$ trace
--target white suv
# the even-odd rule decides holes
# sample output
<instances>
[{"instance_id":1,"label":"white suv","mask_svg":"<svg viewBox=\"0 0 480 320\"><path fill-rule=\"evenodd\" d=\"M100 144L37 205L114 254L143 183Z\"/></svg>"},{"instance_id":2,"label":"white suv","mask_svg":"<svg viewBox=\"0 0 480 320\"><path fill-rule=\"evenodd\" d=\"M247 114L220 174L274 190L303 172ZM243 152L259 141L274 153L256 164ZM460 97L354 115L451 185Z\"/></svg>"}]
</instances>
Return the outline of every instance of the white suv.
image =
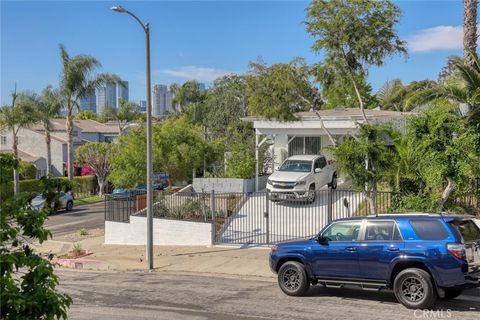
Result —
<instances>
[{"instance_id":1,"label":"white suv","mask_svg":"<svg viewBox=\"0 0 480 320\"><path fill-rule=\"evenodd\" d=\"M315 201L315 191L326 185L334 189L337 187L337 174L332 164L322 155L299 155L287 158L277 170L269 178L267 182L267 191L270 192L270 199L275 201L282 200L302 200L311 203Z\"/></svg>"}]
</instances>

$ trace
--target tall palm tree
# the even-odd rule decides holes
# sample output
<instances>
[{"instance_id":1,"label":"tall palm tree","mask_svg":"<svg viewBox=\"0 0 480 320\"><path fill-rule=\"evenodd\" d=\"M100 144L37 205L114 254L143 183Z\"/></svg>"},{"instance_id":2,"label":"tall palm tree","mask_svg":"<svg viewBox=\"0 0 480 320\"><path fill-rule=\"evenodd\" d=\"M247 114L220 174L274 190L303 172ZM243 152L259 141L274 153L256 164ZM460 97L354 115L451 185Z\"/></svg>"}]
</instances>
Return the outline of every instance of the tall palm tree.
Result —
<instances>
[{"instance_id":1,"label":"tall palm tree","mask_svg":"<svg viewBox=\"0 0 480 320\"><path fill-rule=\"evenodd\" d=\"M18 158L18 133L21 128L27 127L35 121L35 114L32 107L31 98L31 94L25 93L17 94L16 89L12 93L12 101L11 105L0 108L0 128L11 131L12 135L12 151L15 157ZM20 192L19 183L19 174L17 170L14 170L14 194L16 195Z\"/></svg>"},{"instance_id":2,"label":"tall palm tree","mask_svg":"<svg viewBox=\"0 0 480 320\"><path fill-rule=\"evenodd\" d=\"M58 90L54 90L49 84L42 92L42 96L37 98L36 105L36 116L37 120L42 122L45 132L45 138L47 154L47 174L51 174L51 136L52 124L51 120L56 117L58 117L63 106L61 97Z\"/></svg>"},{"instance_id":3,"label":"tall palm tree","mask_svg":"<svg viewBox=\"0 0 480 320\"><path fill-rule=\"evenodd\" d=\"M473 58L471 53L475 53L477 46L477 14L478 0L464 0L464 15L463 34L464 56L464 61L467 66L473 67L475 62Z\"/></svg>"},{"instance_id":4,"label":"tall palm tree","mask_svg":"<svg viewBox=\"0 0 480 320\"><path fill-rule=\"evenodd\" d=\"M123 84L118 76L104 73L94 76L94 72L101 67L101 63L94 57L87 55L78 55L71 57L67 52L64 46L60 43L60 52L63 68L61 74L60 87L60 91L65 104L67 121L66 120L67 140L67 146L68 178L73 180L73 114L74 110L78 108L78 104L81 99L92 93L95 89L108 82L114 82L123 86Z\"/></svg>"}]
</instances>

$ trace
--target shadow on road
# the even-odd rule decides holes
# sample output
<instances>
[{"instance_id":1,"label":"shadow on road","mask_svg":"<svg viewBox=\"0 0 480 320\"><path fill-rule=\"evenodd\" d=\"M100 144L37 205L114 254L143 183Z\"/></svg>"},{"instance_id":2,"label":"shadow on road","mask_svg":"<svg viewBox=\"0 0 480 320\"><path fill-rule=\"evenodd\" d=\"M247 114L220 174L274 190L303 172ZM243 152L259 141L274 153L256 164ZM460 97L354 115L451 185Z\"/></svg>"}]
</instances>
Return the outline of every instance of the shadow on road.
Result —
<instances>
[{"instance_id":1,"label":"shadow on road","mask_svg":"<svg viewBox=\"0 0 480 320\"><path fill-rule=\"evenodd\" d=\"M306 296L311 297L333 296L347 300L353 299L358 300L365 300L374 301L382 303L395 304L400 304L396 299L392 291L387 290L383 291L366 291L358 289L342 288L337 289L335 288L326 288L322 286L312 286ZM438 299L435 306L431 310L445 311L447 310L465 312L480 311L480 302L477 300L469 299L470 295L463 295L458 298L450 300Z\"/></svg>"}]
</instances>

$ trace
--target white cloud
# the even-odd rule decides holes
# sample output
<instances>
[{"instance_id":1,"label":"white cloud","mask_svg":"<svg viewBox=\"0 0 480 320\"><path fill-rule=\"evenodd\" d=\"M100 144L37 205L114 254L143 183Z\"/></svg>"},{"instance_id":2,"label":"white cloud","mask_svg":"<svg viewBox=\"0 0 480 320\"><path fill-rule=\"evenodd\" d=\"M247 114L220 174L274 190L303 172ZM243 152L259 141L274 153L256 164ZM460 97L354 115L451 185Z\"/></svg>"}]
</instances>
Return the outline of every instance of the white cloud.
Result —
<instances>
[{"instance_id":1,"label":"white cloud","mask_svg":"<svg viewBox=\"0 0 480 320\"><path fill-rule=\"evenodd\" d=\"M408 41L409 50L413 52L426 52L439 50L458 49L463 49L463 30L462 26L446 26L443 25L421 30L412 36Z\"/></svg>"},{"instance_id":2,"label":"white cloud","mask_svg":"<svg viewBox=\"0 0 480 320\"><path fill-rule=\"evenodd\" d=\"M231 73L233 72L218 69L192 66L177 67L179 68L167 69L161 70L162 73L175 77L182 78L190 80L195 80L203 82L213 82L217 78Z\"/></svg>"}]
</instances>

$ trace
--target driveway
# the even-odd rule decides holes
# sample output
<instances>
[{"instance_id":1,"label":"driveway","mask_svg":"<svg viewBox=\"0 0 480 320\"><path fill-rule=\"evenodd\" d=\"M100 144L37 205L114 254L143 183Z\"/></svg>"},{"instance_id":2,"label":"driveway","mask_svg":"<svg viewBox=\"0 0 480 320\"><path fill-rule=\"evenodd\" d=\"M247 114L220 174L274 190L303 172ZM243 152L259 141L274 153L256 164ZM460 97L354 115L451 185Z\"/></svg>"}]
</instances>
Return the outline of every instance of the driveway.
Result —
<instances>
[{"instance_id":1,"label":"driveway","mask_svg":"<svg viewBox=\"0 0 480 320\"><path fill-rule=\"evenodd\" d=\"M313 236L328 223L328 189L325 188L317 192L316 201L310 205L303 202L284 201L276 202L269 201L268 220L265 216L266 208L266 192L252 193L247 197L217 236L217 241L223 243L262 244L260 243L275 242ZM355 212L363 200L363 196L359 193L348 191L337 190L333 193L332 202L332 220L348 217L351 212ZM349 208L344 207L345 198L348 203ZM339 190L343 186L339 185Z\"/></svg>"},{"instance_id":2,"label":"driveway","mask_svg":"<svg viewBox=\"0 0 480 320\"><path fill-rule=\"evenodd\" d=\"M289 297L282 293L274 280L210 277L195 275L175 275L161 272L145 273L124 272L120 273L102 272L55 271L60 279L60 291L67 293L73 298L73 304L69 311L69 319L78 320L105 319L127 320L148 319L176 319L180 320L191 319L310 319L314 320L327 319L342 319L381 320L393 318L397 320L426 319L441 318L459 320L477 320L480 309L480 298L477 291L471 291L452 301L440 300L436 307L429 311L409 310L398 303L392 293L388 291L373 292L354 289L336 289L313 286L305 297Z\"/></svg>"},{"instance_id":3,"label":"driveway","mask_svg":"<svg viewBox=\"0 0 480 320\"><path fill-rule=\"evenodd\" d=\"M49 216L47 221L44 223L45 228L51 231L53 235L53 237L68 234L73 232L77 232L80 228L91 229L104 228L104 201L96 203L86 204L75 206L71 212L61 211L58 212L54 215Z\"/></svg>"}]
</instances>

